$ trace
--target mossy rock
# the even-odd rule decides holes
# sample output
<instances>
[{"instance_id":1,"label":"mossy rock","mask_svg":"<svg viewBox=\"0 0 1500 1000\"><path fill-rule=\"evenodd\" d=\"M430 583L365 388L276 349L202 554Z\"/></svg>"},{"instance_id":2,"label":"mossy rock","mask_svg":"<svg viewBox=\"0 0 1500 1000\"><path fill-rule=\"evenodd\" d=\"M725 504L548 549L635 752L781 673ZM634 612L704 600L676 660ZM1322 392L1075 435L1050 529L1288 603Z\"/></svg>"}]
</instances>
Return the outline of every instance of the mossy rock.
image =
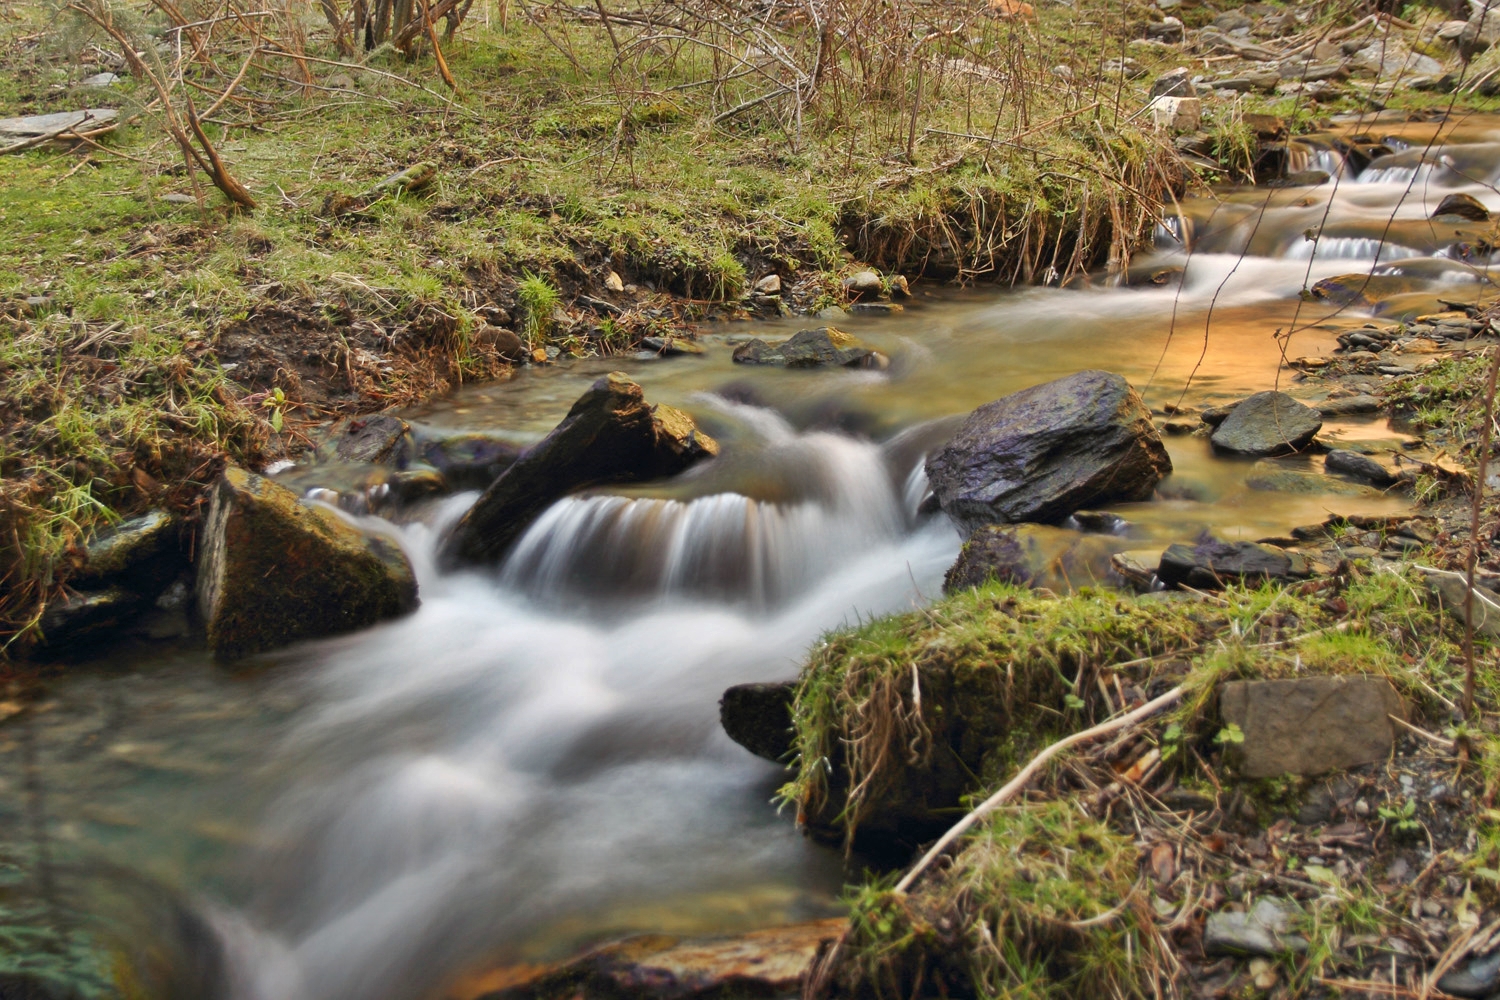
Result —
<instances>
[{"instance_id":1,"label":"mossy rock","mask_svg":"<svg viewBox=\"0 0 1500 1000\"><path fill-rule=\"evenodd\" d=\"M209 646L220 659L234 659L304 640L355 631L415 609L417 601L415 576L403 553L393 543L362 533L329 510L303 503L296 493L259 475L231 466L215 484L200 546L197 593L199 612L205 622Z\"/></svg>"}]
</instances>

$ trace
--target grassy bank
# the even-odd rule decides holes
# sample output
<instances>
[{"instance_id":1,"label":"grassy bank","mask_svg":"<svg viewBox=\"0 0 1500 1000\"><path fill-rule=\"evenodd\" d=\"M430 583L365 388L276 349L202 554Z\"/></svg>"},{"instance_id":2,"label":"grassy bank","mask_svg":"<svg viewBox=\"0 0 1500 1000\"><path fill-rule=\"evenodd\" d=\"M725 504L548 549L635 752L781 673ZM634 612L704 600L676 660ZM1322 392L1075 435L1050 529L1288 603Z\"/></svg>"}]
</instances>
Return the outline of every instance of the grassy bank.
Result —
<instances>
[{"instance_id":1,"label":"grassy bank","mask_svg":"<svg viewBox=\"0 0 1500 1000\"><path fill-rule=\"evenodd\" d=\"M0 183L0 476L0 642L30 641L42 607L64 594L69 550L102 523L162 503L188 512L224 459L253 464L304 447L312 424L428 397L465 381L499 378L521 361L615 353L704 319L815 309L847 300L840 277L863 265L935 280L1029 281L1125 259L1187 176L1169 145L1135 117L1145 86L1106 72L1104 63L1137 31L1108 6L1040 9L1035 19L936 6L870 13L862 41L843 35L820 51L792 11L751 39L730 19L726 36L702 10L693 33L597 19L565 7L474 14L443 51L457 90L442 84L429 43L356 55L341 50L314 7L295 7L256 36L236 27L175 27L164 9L14 5L0 15L0 106L10 115L118 106L127 124L89 142L47 143L7 157ZM198 169L185 170L151 75L166 80L179 123L192 95L215 153L258 204L253 211L227 204ZM119 44L85 17L102 13L148 56L145 73L118 60ZM436 169L421 190L374 191L381 178L420 163ZM750 284L772 273L783 282L780 296L749 298ZM183 59L176 38L200 38L205 56ZM80 83L101 70L121 77L102 91ZM819 65L817 87L798 76L810 51Z\"/></svg>"}]
</instances>

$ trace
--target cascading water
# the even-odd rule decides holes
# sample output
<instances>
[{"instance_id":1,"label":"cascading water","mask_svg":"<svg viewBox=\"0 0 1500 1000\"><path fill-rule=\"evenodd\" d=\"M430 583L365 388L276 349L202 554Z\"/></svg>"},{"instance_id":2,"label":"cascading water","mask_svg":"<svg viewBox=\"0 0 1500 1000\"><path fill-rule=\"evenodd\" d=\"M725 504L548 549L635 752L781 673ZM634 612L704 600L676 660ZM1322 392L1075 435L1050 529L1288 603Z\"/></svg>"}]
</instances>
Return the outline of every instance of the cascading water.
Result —
<instances>
[{"instance_id":1,"label":"cascading water","mask_svg":"<svg viewBox=\"0 0 1500 1000\"><path fill-rule=\"evenodd\" d=\"M927 493L921 456L951 432L953 417L1013 390L1091 366L1121 372L1156 406L1227 401L1289 379L1281 357L1330 353L1340 330L1446 308L1490 279L1463 254L1469 238L1430 218L1445 195L1464 192L1495 208L1496 123L1471 123L1460 137L1434 145L1418 124L1400 124L1410 148L1377 160L1380 171L1432 170L1430 178L1372 172L1311 188L1225 191L1181 205L1162 227L1157 252L1133 263L1139 285L1026 289L915 300L904 314L846 324L894 359L889 372L752 371L728 360L734 337L788 335L796 324L741 325L708 332L702 358L581 361L463 392L409 415L429 425L498 428L528 442L548 431L587 384L611 367L626 366L654 400L686 407L725 445L722 456L667 484L590 492L561 501L529 528L502 568L443 575L433 561L437 539L475 495L360 523L395 536L413 559L423 599L416 614L359 634L285 650L249 671L220 671L192 644L165 654L157 647L75 666L48 688L47 710L29 714L30 742L0 736L0 782L27 789L33 767L49 776L42 811L52 859L135 872L208 920L217 988L214 1000L424 1000L487 963L550 959L617 932L740 930L829 912L842 877L841 858L808 845L769 803L783 773L731 744L717 726L716 700L729 684L789 678L824 630L932 599L959 543L944 519L917 517ZM1176 472L1156 501L1123 509L1132 546L1159 548L1209 528L1224 537L1258 539L1340 512L1390 514L1405 508L1399 497L1264 493L1249 481L1264 468L1215 458L1203 437L1168 437ZM1339 307L1302 297L1321 278L1367 271L1403 281L1397 299ZM387 513L390 501L368 493L368 468L344 484L333 469L310 468L284 480ZM1384 425L1330 420L1322 432L1331 441L1393 437ZM1304 457L1274 461L1273 471L1317 471ZM1295 347L1271 337L1296 322Z\"/></svg>"}]
</instances>

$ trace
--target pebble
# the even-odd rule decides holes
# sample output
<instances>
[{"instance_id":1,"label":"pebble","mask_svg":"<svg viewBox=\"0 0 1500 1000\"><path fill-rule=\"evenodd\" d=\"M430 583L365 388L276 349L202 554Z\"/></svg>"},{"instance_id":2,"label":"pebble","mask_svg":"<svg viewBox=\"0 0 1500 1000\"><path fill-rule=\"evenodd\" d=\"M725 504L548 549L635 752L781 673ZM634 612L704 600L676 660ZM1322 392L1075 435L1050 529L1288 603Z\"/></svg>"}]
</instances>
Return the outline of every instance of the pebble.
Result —
<instances>
[{"instance_id":1,"label":"pebble","mask_svg":"<svg viewBox=\"0 0 1500 1000\"><path fill-rule=\"evenodd\" d=\"M782 289L781 279L778 274L772 273L761 278L754 284L753 289L757 294L769 296L779 295Z\"/></svg>"}]
</instances>

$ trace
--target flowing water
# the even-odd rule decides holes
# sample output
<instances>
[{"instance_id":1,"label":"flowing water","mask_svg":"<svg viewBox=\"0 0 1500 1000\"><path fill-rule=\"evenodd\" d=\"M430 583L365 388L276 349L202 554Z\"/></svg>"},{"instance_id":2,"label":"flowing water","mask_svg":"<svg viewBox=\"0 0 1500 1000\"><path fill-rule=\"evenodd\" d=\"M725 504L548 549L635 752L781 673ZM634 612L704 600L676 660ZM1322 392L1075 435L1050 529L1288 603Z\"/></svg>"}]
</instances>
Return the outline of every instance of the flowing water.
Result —
<instances>
[{"instance_id":1,"label":"flowing water","mask_svg":"<svg viewBox=\"0 0 1500 1000\"><path fill-rule=\"evenodd\" d=\"M434 542L475 497L469 493L362 524L400 540L417 568L423 605L413 616L352 636L298 647L232 670L213 665L193 644L121 647L49 681L41 701L0 726L0 953L0 969L64 970L86 995L115 973L82 943L100 922L196 992L232 1000L402 1000L441 995L463 976L497 963L550 960L603 937L628 931L707 932L744 929L834 912L844 860L803 841L771 802L782 773L731 744L718 729L716 699L728 684L790 677L822 631L933 599L960 540L942 518L921 518L922 458L970 408L1021 387L1088 367L1124 373L1154 405L1227 401L1290 379L1275 332L1296 328L1287 355L1327 355L1341 330L1481 295L1489 281L1474 248L1427 218L1442 197L1460 190L1499 210L1500 124L1484 119L1431 143L1435 126L1390 126L1383 166L1355 173L1321 145L1297 153L1340 174L1337 185L1269 191L1242 189L1187 203L1162 228L1157 251L1131 268L1164 283L931 294L894 316L840 323L893 358L888 372L747 370L728 359L734 342L791 333L807 321L722 326L705 332L703 357L579 361L522 373L507 383L469 388L406 415L422 427L501 431L521 443L541 437L600 373L623 368L656 400L685 407L724 444L722 457L668 483L568 498L547 511L495 572L439 573ZM1214 457L1202 437L1168 438L1176 471L1153 502L1115 508L1133 526L1122 547L1158 547L1210 528L1225 538L1259 538L1339 512L1399 512L1403 500L1376 495L1266 493L1246 487L1254 465ZM1359 309L1303 300L1301 290L1323 277L1369 270L1413 278L1396 299ZM1328 440L1400 442L1384 423L1348 419L1325 427ZM339 489L339 470L302 470L287 481ZM1316 460L1297 458L1275 464L1316 471Z\"/></svg>"}]
</instances>

